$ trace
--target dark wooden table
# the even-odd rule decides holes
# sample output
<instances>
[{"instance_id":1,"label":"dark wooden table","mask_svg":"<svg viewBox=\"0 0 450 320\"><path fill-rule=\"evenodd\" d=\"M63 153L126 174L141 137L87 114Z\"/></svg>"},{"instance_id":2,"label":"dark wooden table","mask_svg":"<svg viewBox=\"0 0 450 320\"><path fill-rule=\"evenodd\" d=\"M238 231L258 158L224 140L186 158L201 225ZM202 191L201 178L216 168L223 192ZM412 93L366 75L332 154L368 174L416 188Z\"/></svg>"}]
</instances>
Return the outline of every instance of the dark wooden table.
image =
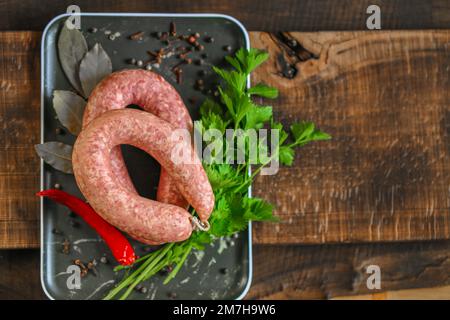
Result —
<instances>
[{"instance_id":1,"label":"dark wooden table","mask_svg":"<svg viewBox=\"0 0 450 320\"><path fill-rule=\"evenodd\" d=\"M320 245L255 245L254 250L254 282L248 298L330 298L358 294L370 293L365 286L365 265L378 264L383 266L383 291L390 290L443 286L450 284L450 240L417 242ZM268 1L239 1L234 2L206 1L112 1L106 6L98 0L76 2L83 11L113 12L218 12L230 14L241 20L248 29L275 32L282 30L308 31L327 30L365 30L366 9L369 4L379 4L382 10L382 29L444 29L450 27L450 3L446 1L345 1L298 1L290 0ZM45 298L39 283L39 250L0 250L0 299L38 299ZM64 11L71 1L57 1L35 2L28 0L19 3L15 1L4 1L0 3L0 30L41 30L52 17Z\"/></svg>"}]
</instances>

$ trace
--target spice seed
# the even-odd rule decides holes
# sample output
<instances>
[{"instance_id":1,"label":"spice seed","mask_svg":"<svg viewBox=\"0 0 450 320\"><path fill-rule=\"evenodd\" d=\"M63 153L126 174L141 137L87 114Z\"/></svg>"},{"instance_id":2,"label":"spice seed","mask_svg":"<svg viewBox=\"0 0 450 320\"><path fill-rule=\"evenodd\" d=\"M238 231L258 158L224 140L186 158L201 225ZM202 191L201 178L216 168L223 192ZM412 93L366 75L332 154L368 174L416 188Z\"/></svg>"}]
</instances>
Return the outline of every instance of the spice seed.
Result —
<instances>
[{"instance_id":1,"label":"spice seed","mask_svg":"<svg viewBox=\"0 0 450 320\"><path fill-rule=\"evenodd\" d=\"M193 36L189 36L188 41L190 44L194 44L196 42L196 38Z\"/></svg>"},{"instance_id":2,"label":"spice seed","mask_svg":"<svg viewBox=\"0 0 450 320\"><path fill-rule=\"evenodd\" d=\"M140 291L142 294L146 294L148 290L146 287L142 287L140 290Z\"/></svg>"},{"instance_id":3,"label":"spice seed","mask_svg":"<svg viewBox=\"0 0 450 320\"><path fill-rule=\"evenodd\" d=\"M228 273L228 269L225 267L226 268L221 268L219 271L220 273L225 275L226 274Z\"/></svg>"},{"instance_id":4,"label":"spice seed","mask_svg":"<svg viewBox=\"0 0 450 320\"><path fill-rule=\"evenodd\" d=\"M136 64L137 66L142 67L143 65L143 61L141 60L137 60Z\"/></svg>"},{"instance_id":5,"label":"spice seed","mask_svg":"<svg viewBox=\"0 0 450 320\"><path fill-rule=\"evenodd\" d=\"M99 30L95 27L90 27L88 30L88 32L93 33L95 33Z\"/></svg>"},{"instance_id":6,"label":"spice seed","mask_svg":"<svg viewBox=\"0 0 450 320\"><path fill-rule=\"evenodd\" d=\"M137 61L135 58L132 58L128 60L128 63L132 65L135 65Z\"/></svg>"},{"instance_id":7,"label":"spice seed","mask_svg":"<svg viewBox=\"0 0 450 320\"><path fill-rule=\"evenodd\" d=\"M174 292L170 292L167 294L170 299L175 299L177 296L178 295Z\"/></svg>"},{"instance_id":8,"label":"spice seed","mask_svg":"<svg viewBox=\"0 0 450 320\"><path fill-rule=\"evenodd\" d=\"M209 36L205 38L205 42L209 43L213 43L214 42L214 38Z\"/></svg>"},{"instance_id":9,"label":"spice seed","mask_svg":"<svg viewBox=\"0 0 450 320\"><path fill-rule=\"evenodd\" d=\"M54 188L60 190L62 188L61 184L57 183L55 183L54 186Z\"/></svg>"},{"instance_id":10,"label":"spice seed","mask_svg":"<svg viewBox=\"0 0 450 320\"><path fill-rule=\"evenodd\" d=\"M170 22L170 33L172 36L176 36L176 26L174 22Z\"/></svg>"},{"instance_id":11,"label":"spice seed","mask_svg":"<svg viewBox=\"0 0 450 320\"><path fill-rule=\"evenodd\" d=\"M63 247L62 252L65 254L69 254L70 252L70 243L66 238L63 243Z\"/></svg>"},{"instance_id":12,"label":"spice seed","mask_svg":"<svg viewBox=\"0 0 450 320\"><path fill-rule=\"evenodd\" d=\"M202 91L206 88L202 85L195 85L195 88L194 89L198 91Z\"/></svg>"},{"instance_id":13,"label":"spice seed","mask_svg":"<svg viewBox=\"0 0 450 320\"><path fill-rule=\"evenodd\" d=\"M107 264L108 263L108 259L104 256L103 255L100 259L100 262L104 264Z\"/></svg>"},{"instance_id":14,"label":"spice seed","mask_svg":"<svg viewBox=\"0 0 450 320\"><path fill-rule=\"evenodd\" d=\"M229 45L227 45L223 47L224 51L230 52L232 49L233 48Z\"/></svg>"},{"instance_id":15,"label":"spice seed","mask_svg":"<svg viewBox=\"0 0 450 320\"><path fill-rule=\"evenodd\" d=\"M52 231L53 234L58 235L62 235L62 231L56 228L53 228Z\"/></svg>"},{"instance_id":16,"label":"spice seed","mask_svg":"<svg viewBox=\"0 0 450 320\"><path fill-rule=\"evenodd\" d=\"M138 32L137 32L129 36L130 39L133 40L143 40L144 32L140 31Z\"/></svg>"},{"instance_id":17,"label":"spice seed","mask_svg":"<svg viewBox=\"0 0 450 320\"><path fill-rule=\"evenodd\" d=\"M80 225L77 221L73 220L70 220L70 223L73 228L78 228Z\"/></svg>"},{"instance_id":18,"label":"spice seed","mask_svg":"<svg viewBox=\"0 0 450 320\"><path fill-rule=\"evenodd\" d=\"M114 34L110 34L112 35L109 35L109 40L114 41L116 37Z\"/></svg>"}]
</instances>

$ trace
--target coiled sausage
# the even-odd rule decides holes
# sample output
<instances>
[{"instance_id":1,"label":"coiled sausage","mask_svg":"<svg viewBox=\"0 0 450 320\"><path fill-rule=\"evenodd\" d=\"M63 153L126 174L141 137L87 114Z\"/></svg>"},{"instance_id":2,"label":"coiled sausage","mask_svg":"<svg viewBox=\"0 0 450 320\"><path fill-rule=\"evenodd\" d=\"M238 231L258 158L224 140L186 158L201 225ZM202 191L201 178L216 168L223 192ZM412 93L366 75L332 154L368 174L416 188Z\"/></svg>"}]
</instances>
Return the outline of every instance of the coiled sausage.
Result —
<instances>
[{"instance_id":1,"label":"coiled sausage","mask_svg":"<svg viewBox=\"0 0 450 320\"><path fill-rule=\"evenodd\" d=\"M83 122L83 129L93 120L109 110L125 108L130 105L136 105L147 111L168 122L177 128L186 129L192 132L192 121L188 111L177 91L169 83L156 73L149 71L139 69L117 71L102 80L93 91L90 96L84 113ZM167 173L162 168L159 185L157 191L157 200L161 202L172 204L186 208L187 203ZM111 164L116 175L122 185L131 190L135 190L128 173L121 152L120 147L115 147L111 153Z\"/></svg>"},{"instance_id":2,"label":"coiled sausage","mask_svg":"<svg viewBox=\"0 0 450 320\"><path fill-rule=\"evenodd\" d=\"M141 149L153 156L161 165L184 197L198 213L201 220L206 221L213 210L214 204L214 195L206 174L189 141L173 139L174 127L167 122L150 113L132 109L120 109L106 112L90 122L88 126L82 130L75 143L72 156L74 174L80 190L98 214L115 226L139 240L150 244L180 241L188 238L192 232L191 217L190 213L181 207L148 199L140 196L134 191L117 179L115 169L110 152L122 144L128 144ZM191 152L192 158L191 163L179 163L172 159L172 151L181 149L185 152Z\"/></svg>"}]
</instances>

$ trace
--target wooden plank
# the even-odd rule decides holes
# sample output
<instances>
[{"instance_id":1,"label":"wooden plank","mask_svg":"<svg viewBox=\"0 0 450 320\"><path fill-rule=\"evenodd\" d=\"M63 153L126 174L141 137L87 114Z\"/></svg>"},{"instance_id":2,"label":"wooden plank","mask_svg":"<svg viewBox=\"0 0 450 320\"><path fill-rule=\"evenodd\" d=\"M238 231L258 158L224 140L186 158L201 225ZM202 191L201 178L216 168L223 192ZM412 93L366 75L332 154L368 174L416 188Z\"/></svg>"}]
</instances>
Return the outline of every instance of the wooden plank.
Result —
<instances>
[{"instance_id":1,"label":"wooden plank","mask_svg":"<svg viewBox=\"0 0 450 320\"><path fill-rule=\"evenodd\" d=\"M277 213L283 221L278 224L255 224L254 239L256 243L314 243L445 239L449 237L450 189L450 99L448 66L450 51L450 31L345 32L291 33L279 37L266 33L251 33L252 46L269 50L271 59L253 75L253 82L263 81L280 89L280 98L274 102L276 118L287 124L297 120L312 120L333 136L332 142L322 142L307 146L298 154L293 168L281 168L277 175L260 177L254 185L254 194L265 197L277 206ZM293 73L292 79L281 76L284 67L284 74Z\"/></svg>"},{"instance_id":2,"label":"wooden plank","mask_svg":"<svg viewBox=\"0 0 450 320\"><path fill-rule=\"evenodd\" d=\"M380 6L382 11L382 28L387 30L392 29L417 29L448 28L450 21L450 3L446 0L430 0L426 1L414 0L347 0L343 6L340 1L330 0L272 0L266 1L256 0L234 1L212 0L199 0L191 1L177 0L173 1L161 0L131 0L125 1L115 0L106 2L102 0L79 0L75 2L81 8L82 12L170 12L185 13L189 12L204 13L222 13L234 16L238 19L250 30L270 31L289 30L315 31L320 30L366 30L366 10L369 5L376 4ZM0 4L0 30L43 30L46 24L54 17L66 11L67 7L74 3L67 0L22 0L19 6L16 0L2 0Z\"/></svg>"},{"instance_id":3,"label":"wooden plank","mask_svg":"<svg viewBox=\"0 0 450 320\"><path fill-rule=\"evenodd\" d=\"M414 289L416 299L448 297L440 286L450 286L450 241L431 241L426 242L351 244L323 245L255 245L253 250L254 270L252 285L246 299L330 299L374 294L373 298L388 298L397 290ZM41 299L45 297L40 286L39 273L39 250L0 250L0 299ZM370 291L365 286L367 275L364 268L371 264L379 264L381 271L381 282L382 290ZM431 292L427 290L423 291L417 288L433 288ZM400 292L394 295L403 295L406 293ZM434 293L434 287L438 287ZM412 297L409 290L408 295Z\"/></svg>"},{"instance_id":4,"label":"wooden plank","mask_svg":"<svg viewBox=\"0 0 450 320\"><path fill-rule=\"evenodd\" d=\"M41 286L40 279L40 255L38 250L32 249L34 250L0 250L0 300L44 299L46 298Z\"/></svg>"},{"instance_id":5,"label":"wooden plank","mask_svg":"<svg viewBox=\"0 0 450 320\"><path fill-rule=\"evenodd\" d=\"M450 286L444 286L442 287L430 288L410 289L394 291L389 291L385 292L366 295L347 296L337 297L333 298L336 300L450 300Z\"/></svg>"},{"instance_id":6,"label":"wooden plank","mask_svg":"<svg viewBox=\"0 0 450 320\"><path fill-rule=\"evenodd\" d=\"M0 248L23 248L38 247L39 220L38 218L39 204L38 200L34 195L39 188L39 160L35 154L33 145L40 141L40 96L39 92L40 78L40 62L39 58L40 38L40 32L1 32L0 37L0 116L2 127L0 133Z\"/></svg>"},{"instance_id":7,"label":"wooden plank","mask_svg":"<svg viewBox=\"0 0 450 320\"><path fill-rule=\"evenodd\" d=\"M289 56L286 46L273 35L257 32L250 33L253 46L269 50L272 58L253 77L254 82L263 81L280 88L281 96L274 103L276 116L286 123L301 119L313 120L334 136L333 142L323 142L308 146L298 155L294 167L281 169L278 175L262 177L255 182L254 193L266 197L277 205L277 213L283 220L278 224L255 224L254 239L256 243L316 243L370 241L390 241L444 239L449 237L449 186L450 176L448 156L450 117L449 105L448 78L449 31L349 32L295 33L289 34L302 46L297 54ZM0 247L34 247L38 245L37 232L38 201L33 195L38 186L38 160L32 146L39 141L39 33L23 32L1 34L2 53L0 70L2 78L1 111L4 127L1 135L0 188L0 224L3 230L12 230L5 226L11 221L23 221L31 230L16 233L9 231L0 236ZM292 80L280 76L280 53L297 74ZM32 235L28 246L26 238Z\"/></svg>"},{"instance_id":8,"label":"wooden plank","mask_svg":"<svg viewBox=\"0 0 450 320\"><path fill-rule=\"evenodd\" d=\"M254 245L254 274L251 288L246 298L251 299L328 299L336 297L357 295L378 294L382 292L418 288L427 288L450 285L450 240L438 241L394 243L382 243L323 245ZM366 285L367 277L366 268L370 265L379 265L381 272L381 290L369 290Z\"/></svg>"}]
</instances>

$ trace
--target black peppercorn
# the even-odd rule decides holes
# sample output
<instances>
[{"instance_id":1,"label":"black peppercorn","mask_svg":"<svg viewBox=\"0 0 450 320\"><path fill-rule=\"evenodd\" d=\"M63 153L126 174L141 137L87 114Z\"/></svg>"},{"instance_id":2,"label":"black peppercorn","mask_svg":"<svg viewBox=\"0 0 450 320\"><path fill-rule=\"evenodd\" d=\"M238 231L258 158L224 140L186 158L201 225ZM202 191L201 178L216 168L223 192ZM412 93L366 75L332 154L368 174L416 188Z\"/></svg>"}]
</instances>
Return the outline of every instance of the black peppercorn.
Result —
<instances>
[{"instance_id":1,"label":"black peppercorn","mask_svg":"<svg viewBox=\"0 0 450 320\"><path fill-rule=\"evenodd\" d=\"M226 274L228 273L228 270L225 266L223 269L222 267L219 271L220 273L225 275Z\"/></svg>"},{"instance_id":2,"label":"black peppercorn","mask_svg":"<svg viewBox=\"0 0 450 320\"><path fill-rule=\"evenodd\" d=\"M77 221L73 220L70 220L70 225L74 228L78 228L80 225Z\"/></svg>"},{"instance_id":3,"label":"black peppercorn","mask_svg":"<svg viewBox=\"0 0 450 320\"><path fill-rule=\"evenodd\" d=\"M174 292L168 292L167 296L171 299L175 299L177 296L178 295Z\"/></svg>"},{"instance_id":4,"label":"black peppercorn","mask_svg":"<svg viewBox=\"0 0 450 320\"><path fill-rule=\"evenodd\" d=\"M54 228L53 227L52 232L53 234L58 235L62 235L62 231L58 230L60 229Z\"/></svg>"}]
</instances>

